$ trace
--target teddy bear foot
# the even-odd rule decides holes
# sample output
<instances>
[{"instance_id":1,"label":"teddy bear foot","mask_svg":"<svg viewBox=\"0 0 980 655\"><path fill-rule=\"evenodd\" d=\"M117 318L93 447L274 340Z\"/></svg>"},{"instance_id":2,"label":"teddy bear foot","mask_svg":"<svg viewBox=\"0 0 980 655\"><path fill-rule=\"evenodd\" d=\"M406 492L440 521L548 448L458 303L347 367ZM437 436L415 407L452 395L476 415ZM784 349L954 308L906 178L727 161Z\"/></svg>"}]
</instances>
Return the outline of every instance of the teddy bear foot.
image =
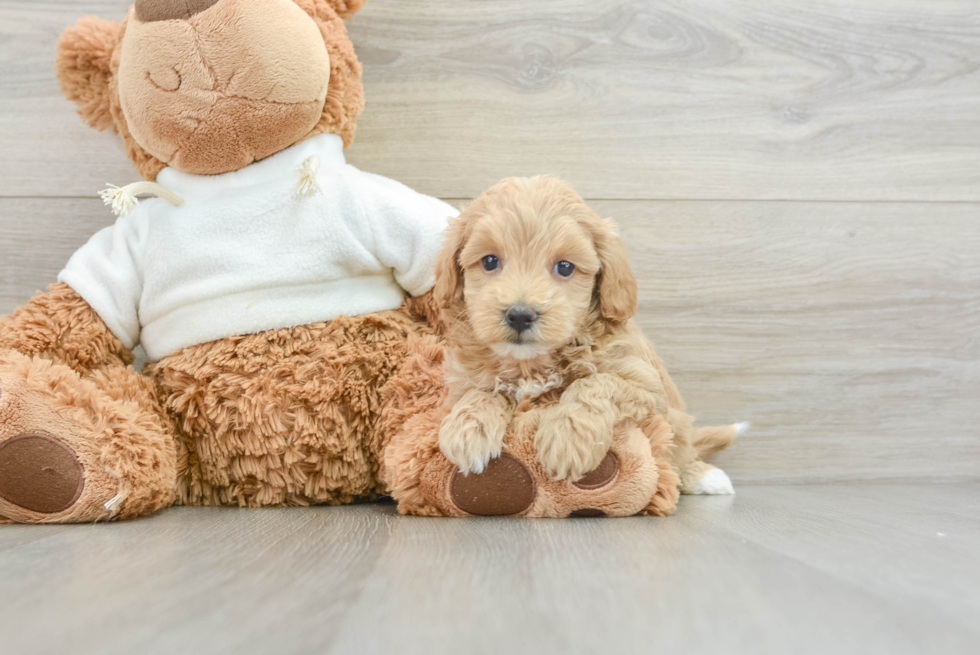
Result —
<instances>
[{"instance_id":1,"label":"teddy bear foot","mask_svg":"<svg viewBox=\"0 0 980 655\"><path fill-rule=\"evenodd\" d=\"M506 452L490 461L484 472L464 474L457 470L451 481L449 490L451 499L456 508L468 514L478 516L507 516L520 515L533 505L538 495L538 486L530 471L514 456ZM598 467L570 485L550 481L544 486L556 488L544 490L553 496L557 489L560 496L565 496L565 502L560 504L570 507L591 502L589 496L580 492L597 490L610 484L616 477L620 468L619 457L610 450ZM604 517L609 515L603 510L591 507L580 507L569 512L568 517ZM560 515L561 510L556 507L551 515Z\"/></svg>"},{"instance_id":2,"label":"teddy bear foot","mask_svg":"<svg viewBox=\"0 0 980 655\"><path fill-rule=\"evenodd\" d=\"M64 428L63 422L44 415L43 403L18 381L15 373L5 366L0 378L0 515L11 522L43 522L47 519L73 514L72 509L82 495L85 485L85 472L77 454L71 446L43 426L49 427L57 431Z\"/></svg>"},{"instance_id":3,"label":"teddy bear foot","mask_svg":"<svg viewBox=\"0 0 980 655\"><path fill-rule=\"evenodd\" d=\"M536 485L529 471L518 459L507 453L503 453L498 457L490 460L485 470L480 473L464 474L457 470L450 484L450 496L455 506L464 512L478 516L504 516L521 514L532 505L536 497Z\"/></svg>"},{"instance_id":4,"label":"teddy bear foot","mask_svg":"<svg viewBox=\"0 0 980 655\"><path fill-rule=\"evenodd\" d=\"M511 425L508 443L500 457L491 460L484 473L463 475L438 449L438 432L445 410L440 408L412 417L388 445L385 457L389 488L402 513L431 516L507 516L536 518L595 517L627 517L640 513L659 516L671 515L677 504L679 478L665 452L671 443L672 433L669 424L660 417L654 417L641 427L628 427L616 431L609 451L599 466L575 482L551 479L540 462L534 447L534 437L540 412L534 409L517 413Z\"/></svg>"},{"instance_id":5,"label":"teddy bear foot","mask_svg":"<svg viewBox=\"0 0 980 655\"><path fill-rule=\"evenodd\" d=\"M58 412L58 404L30 387L39 380L30 378L29 373L35 373L32 361L27 367L17 371L8 366L0 366L0 514L10 522L36 523L90 521L111 517L112 512L105 507L115 492L102 499L107 491L116 487L108 478L95 485L104 489L87 489L87 480L110 477L106 473L98 474L98 453L92 452L85 458L83 430ZM20 378L16 373L27 373L27 379ZM84 449L81 458L77 448Z\"/></svg>"},{"instance_id":6,"label":"teddy bear foot","mask_svg":"<svg viewBox=\"0 0 980 655\"><path fill-rule=\"evenodd\" d=\"M643 510L651 491L635 494L635 506L622 502L625 490L616 486L622 466L619 456L611 449L599 466L574 483L549 479L539 466L525 466L516 455L506 452L491 461L484 472L478 474L455 471L449 485L449 500L457 511L474 516L517 516L591 518L631 515ZM630 474L636 469L631 461ZM632 481L625 481L626 487L632 486Z\"/></svg>"},{"instance_id":7,"label":"teddy bear foot","mask_svg":"<svg viewBox=\"0 0 980 655\"><path fill-rule=\"evenodd\" d=\"M175 486L173 441L156 417L141 409L140 386L134 383L136 372L121 367L84 379L70 368L39 358L32 358L10 351L0 352L0 517L16 523L54 523L87 522L134 517L171 504Z\"/></svg>"},{"instance_id":8,"label":"teddy bear foot","mask_svg":"<svg viewBox=\"0 0 980 655\"><path fill-rule=\"evenodd\" d=\"M42 514L57 514L68 510L81 496L84 485L84 471L75 452L60 439L42 432L20 433L0 444L0 500L10 504L14 510L11 514L17 514L17 508L26 512Z\"/></svg>"}]
</instances>

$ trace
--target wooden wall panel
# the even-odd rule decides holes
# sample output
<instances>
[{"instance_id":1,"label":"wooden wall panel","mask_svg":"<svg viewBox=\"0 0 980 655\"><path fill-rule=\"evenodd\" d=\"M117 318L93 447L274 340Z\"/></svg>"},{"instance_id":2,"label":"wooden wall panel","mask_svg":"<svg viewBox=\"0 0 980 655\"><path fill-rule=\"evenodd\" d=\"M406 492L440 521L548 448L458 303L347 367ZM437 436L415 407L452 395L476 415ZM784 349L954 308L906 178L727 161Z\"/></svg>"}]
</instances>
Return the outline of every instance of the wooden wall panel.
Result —
<instances>
[{"instance_id":1,"label":"wooden wall panel","mask_svg":"<svg viewBox=\"0 0 980 655\"><path fill-rule=\"evenodd\" d=\"M471 197L503 176L549 172L567 177L585 197L611 199L980 200L980 14L980 7L966 0L825 0L660 2L629 0L474 0L455 2L420 0L371 0L348 27L363 62L368 104L349 160L366 170L391 176L427 193L444 197ZM0 5L0 125L0 196L92 195L107 182L121 184L136 178L115 141L86 128L60 94L53 75L54 44L59 31L85 13L121 20L130 0L100 0L71 3L49 0L9 0Z\"/></svg>"},{"instance_id":2,"label":"wooden wall panel","mask_svg":"<svg viewBox=\"0 0 980 655\"><path fill-rule=\"evenodd\" d=\"M965 479L977 477L980 458L980 310L980 205L964 204L665 201L594 201L596 210L619 221L640 283L640 321L669 367L697 417L708 422L753 420L753 430L716 460L739 482L822 482L863 479ZM0 313L5 313L50 282L74 249L111 220L108 209L95 199L6 199L0 207Z\"/></svg>"}]
</instances>

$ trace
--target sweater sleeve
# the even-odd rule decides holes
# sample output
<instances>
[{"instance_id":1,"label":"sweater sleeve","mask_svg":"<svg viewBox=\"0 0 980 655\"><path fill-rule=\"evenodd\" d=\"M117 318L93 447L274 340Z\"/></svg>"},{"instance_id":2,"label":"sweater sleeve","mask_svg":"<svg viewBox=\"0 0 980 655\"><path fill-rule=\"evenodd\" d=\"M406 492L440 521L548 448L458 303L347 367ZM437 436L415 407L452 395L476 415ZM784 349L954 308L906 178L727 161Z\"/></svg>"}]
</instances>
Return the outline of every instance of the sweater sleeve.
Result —
<instances>
[{"instance_id":1,"label":"sweater sleeve","mask_svg":"<svg viewBox=\"0 0 980 655\"><path fill-rule=\"evenodd\" d=\"M392 269L397 283L414 297L430 291L435 282L435 263L442 245L443 233L450 218L459 215L457 210L441 200L421 194L398 182L378 175L362 173L364 182L360 191L362 207L371 226L374 239L373 254L383 265Z\"/></svg>"},{"instance_id":2,"label":"sweater sleeve","mask_svg":"<svg viewBox=\"0 0 980 655\"><path fill-rule=\"evenodd\" d=\"M140 343L139 306L142 290L141 256L145 222L139 220L141 206L132 215L118 219L115 225L102 229L74 254L59 275L58 280L68 285L80 295L102 319L111 332L130 350Z\"/></svg>"}]
</instances>

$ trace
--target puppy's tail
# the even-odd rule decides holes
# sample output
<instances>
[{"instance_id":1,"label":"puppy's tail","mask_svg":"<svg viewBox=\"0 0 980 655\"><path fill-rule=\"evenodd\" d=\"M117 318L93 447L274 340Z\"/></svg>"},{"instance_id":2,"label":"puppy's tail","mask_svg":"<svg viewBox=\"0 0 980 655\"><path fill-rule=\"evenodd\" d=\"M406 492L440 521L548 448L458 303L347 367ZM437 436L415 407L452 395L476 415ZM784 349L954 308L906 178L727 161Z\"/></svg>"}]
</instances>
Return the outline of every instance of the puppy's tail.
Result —
<instances>
[{"instance_id":1,"label":"puppy's tail","mask_svg":"<svg viewBox=\"0 0 980 655\"><path fill-rule=\"evenodd\" d=\"M707 426L693 428L691 437L693 446L701 458L706 458L726 448L737 436L746 432L750 425L748 421L734 424L719 426Z\"/></svg>"}]
</instances>

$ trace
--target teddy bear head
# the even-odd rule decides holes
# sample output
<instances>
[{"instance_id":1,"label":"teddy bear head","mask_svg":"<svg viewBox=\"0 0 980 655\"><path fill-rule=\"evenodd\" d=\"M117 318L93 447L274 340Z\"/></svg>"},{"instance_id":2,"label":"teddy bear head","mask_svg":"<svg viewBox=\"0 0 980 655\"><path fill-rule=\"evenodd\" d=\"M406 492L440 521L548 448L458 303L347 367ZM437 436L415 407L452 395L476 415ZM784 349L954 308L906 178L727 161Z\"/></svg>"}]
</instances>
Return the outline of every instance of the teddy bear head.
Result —
<instances>
[{"instance_id":1,"label":"teddy bear head","mask_svg":"<svg viewBox=\"0 0 980 655\"><path fill-rule=\"evenodd\" d=\"M56 71L63 94L79 105L79 114L96 129L112 128L120 135L140 175L151 181L167 165L194 174L216 174L234 171L319 133L335 133L349 146L364 102L360 66L342 20L359 10L366 0L136 0L122 24L88 16L64 31L58 42Z\"/></svg>"}]
</instances>

